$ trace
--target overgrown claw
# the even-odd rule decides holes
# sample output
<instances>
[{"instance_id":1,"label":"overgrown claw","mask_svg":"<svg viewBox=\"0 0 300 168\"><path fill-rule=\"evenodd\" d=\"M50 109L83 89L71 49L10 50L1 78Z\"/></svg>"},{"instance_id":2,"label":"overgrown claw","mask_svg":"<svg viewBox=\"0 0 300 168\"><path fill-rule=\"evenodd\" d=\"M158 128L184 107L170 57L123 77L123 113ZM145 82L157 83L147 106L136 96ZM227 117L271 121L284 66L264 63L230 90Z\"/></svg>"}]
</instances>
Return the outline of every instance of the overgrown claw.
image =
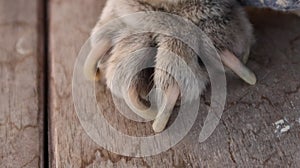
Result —
<instances>
[{"instance_id":1,"label":"overgrown claw","mask_svg":"<svg viewBox=\"0 0 300 168\"><path fill-rule=\"evenodd\" d=\"M257 81L256 75L240 61L234 54L227 50L226 50L221 53L221 58L222 62L234 72L242 79L246 82L251 85L255 85Z\"/></svg>"},{"instance_id":2,"label":"overgrown claw","mask_svg":"<svg viewBox=\"0 0 300 168\"><path fill-rule=\"evenodd\" d=\"M157 112L152 109L152 108L145 105L140 99L139 94L136 89L137 88L130 87L128 91L128 98L129 99L125 98L126 103L131 107L136 114L143 118L147 120L152 120L156 118Z\"/></svg>"},{"instance_id":3,"label":"overgrown claw","mask_svg":"<svg viewBox=\"0 0 300 168\"><path fill-rule=\"evenodd\" d=\"M101 39L96 45L92 46L92 48L85 62L84 67L84 75L85 75L87 79L95 81L97 81L104 77L102 71L101 73L101 68L98 68L98 64L101 59L110 49L112 45L110 40L105 39Z\"/></svg>"},{"instance_id":4,"label":"overgrown claw","mask_svg":"<svg viewBox=\"0 0 300 168\"><path fill-rule=\"evenodd\" d=\"M165 128L167 124L178 99L180 92L179 88L177 84L172 85L174 86L169 86L167 90L165 92L165 96L166 96L163 101L162 106L159 107L158 113L156 117L152 126L153 130L158 133L158 132L162 132Z\"/></svg>"}]
</instances>

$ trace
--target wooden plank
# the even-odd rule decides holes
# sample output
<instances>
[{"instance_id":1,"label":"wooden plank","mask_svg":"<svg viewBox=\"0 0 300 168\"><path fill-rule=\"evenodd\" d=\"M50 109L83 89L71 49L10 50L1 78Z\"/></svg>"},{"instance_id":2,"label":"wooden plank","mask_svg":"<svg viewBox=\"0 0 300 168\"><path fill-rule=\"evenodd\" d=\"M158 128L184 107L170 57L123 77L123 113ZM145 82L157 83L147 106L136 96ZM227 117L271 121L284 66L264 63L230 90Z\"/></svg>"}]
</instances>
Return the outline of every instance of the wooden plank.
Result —
<instances>
[{"instance_id":1,"label":"wooden plank","mask_svg":"<svg viewBox=\"0 0 300 168\"><path fill-rule=\"evenodd\" d=\"M72 82L72 74L76 57L81 47L89 35L90 30L94 25L101 11L104 1L92 0L87 1L85 0L50 0L50 46L51 72L51 94L50 98L51 130L51 151L50 155L51 167L82 167L90 161L94 155L94 150L98 148L96 144L85 134L79 122L74 110L71 92Z\"/></svg>"},{"instance_id":2,"label":"wooden plank","mask_svg":"<svg viewBox=\"0 0 300 168\"><path fill-rule=\"evenodd\" d=\"M44 113L43 108L43 66L42 62L43 56L43 52L42 15L42 4L40 0L16 0L14 1L0 0L0 33L1 37L0 42L0 107L0 167L43 167L43 117Z\"/></svg>"},{"instance_id":3,"label":"wooden plank","mask_svg":"<svg viewBox=\"0 0 300 168\"><path fill-rule=\"evenodd\" d=\"M72 77L75 61L80 48L88 37L90 32L102 10L104 1L67 0L63 1L57 0L52 0L50 4L51 8L50 24L51 80L51 167L58 167L184 167L225 167L239 166L243 167L262 166L283 166L288 165L296 167L300 164L300 146L299 141L300 123L298 123L300 102L299 98L299 70L300 58L295 56L300 54L300 42L296 35L300 35L300 19L292 16L266 11L250 11L251 17L256 29L257 43L253 50L249 66L257 73L259 82L256 86L248 86L235 77L230 77L227 105L220 124L210 138L203 143L198 143L198 138L204 119L209 101L205 99L206 104L202 102L196 124L191 131L181 142L171 149L156 156L141 158L132 158L114 154L108 151L95 143L84 130L75 112L72 95ZM114 106L109 91L103 86L97 85L97 96L99 105L104 109L103 114L110 124L126 134L142 136L152 134L149 124L139 124L128 120L121 116ZM278 133L274 133L277 127L273 124L281 119L292 128L287 132L280 132L281 126Z\"/></svg>"}]
</instances>

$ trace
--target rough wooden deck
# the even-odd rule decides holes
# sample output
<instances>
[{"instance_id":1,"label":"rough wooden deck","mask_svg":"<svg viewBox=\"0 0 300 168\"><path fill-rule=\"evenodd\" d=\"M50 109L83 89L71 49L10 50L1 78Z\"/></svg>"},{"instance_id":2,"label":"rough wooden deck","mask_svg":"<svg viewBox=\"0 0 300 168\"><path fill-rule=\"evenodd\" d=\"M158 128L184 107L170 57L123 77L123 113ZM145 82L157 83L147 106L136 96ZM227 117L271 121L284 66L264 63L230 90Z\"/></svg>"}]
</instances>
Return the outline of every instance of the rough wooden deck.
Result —
<instances>
[{"instance_id":1,"label":"rough wooden deck","mask_svg":"<svg viewBox=\"0 0 300 168\"><path fill-rule=\"evenodd\" d=\"M48 21L44 16L44 4L37 0L0 0L0 77L0 167L47 167L78 167L185 167L300 167L300 161L300 17L290 14L267 10L249 9L249 15L254 26L257 41L252 51L249 66L254 70L258 77L258 84L254 86L249 86L233 76L228 76L228 95L227 104L220 123L211 137L205 143L198 143L198 135L206 113L207 105L209 100L204 99L195 125L189 134L177 145L171 149L157 156L142 158L132 158L120 156L112 153L97 145L84 131L75 112L72 95L72 77L74 65L79 51L100 14L105 2L96 0L52 0L48 2ZM147 135L150 131L147 126L140 130L136 124L121 117L111 103L109 91L98 85L100 104L106 107L105 115L109 121L121 130L129 134ZM285 122L280 126L276 125L276 121ZM287 132L283 132L285 128L289 128Z\"/></svg>"},{"instance_id":2,"label":"rough wooden deck","mask_svg":"<svg viewBox=\"0 0 300 168\"><path fill-rule=\"evenodd\" d=\"M0 122L0 167L39 167L43 162L43 153L45 145L43 143L43 135L44 99L43 95L44 87L43 80L44 76L43 69L43 63L44 55L43 50L44 44L41 9L42 5L39 0L30 0L32 1L20 0L10 1L4 0L0 0L0 34L1 38L0 43Z\"/></svg>"}]
</instances>

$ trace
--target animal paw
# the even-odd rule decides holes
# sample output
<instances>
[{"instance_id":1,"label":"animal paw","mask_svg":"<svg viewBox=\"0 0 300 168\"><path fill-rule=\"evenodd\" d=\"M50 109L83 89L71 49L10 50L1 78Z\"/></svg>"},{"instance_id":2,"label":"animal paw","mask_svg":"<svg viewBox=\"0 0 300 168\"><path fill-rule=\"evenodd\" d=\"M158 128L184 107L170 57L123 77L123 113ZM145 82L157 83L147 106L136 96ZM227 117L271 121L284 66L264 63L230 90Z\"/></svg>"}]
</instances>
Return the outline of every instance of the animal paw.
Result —
<instances>
[{"instance_id":1,"label":"animal paw","mask_svg":"<svg viewBox=\"0 0 300 168\"><path fill-rule=\"evenodd\" d=\"M106 27L102 30L98 28L105 22L100 22L95 28L92 35L92 49L89 54L84 66L84 72L86 77L92 80L99 80L104 81L113 94L123 99L132 110L134 112L141 117L147 120L154 120L152 127L155 132L160 132L164 130L171 115L174 107L178 104L178 101L187 102L197 100L204 89L208 79L208 75L204 67L198 63L198 55L185 43L172 37L152 32L135 34L131 32L130 27L124 23L119 23L114 26ZM228 49L217 50L223 63L245 81L250 84L256 84L256 76L241 62L246 62L249 54L243 47L241 50L246 55L239 59ZM208 52L204 57L212 57ZM196 46L200 46L204 44L196 44ZM108 22L111 18L106 19ZM203 46L202 49L206 50Z\"/></svg>"},{"instance_id":2,"label":"animal paw","mask_svg":"<svg viewBox=\"0 0 300 168\"><path fill-rule=\"evenodd\" d=\"M198 98L205 87L207 80L207 73L198 63L198 57L190 48L180 41L169 37L161 36L154 37L151 33L139 35L133 35L126 37L118 42L114 46L110 46L106 43L96 44L92 50L85 64L85 73L88 78L96 80L105 80L106 84L113 94L124 99L127 104L136 114L145 119L150 120L154 120L152 129L156 132L160 132L164 130L170 117L174 107L179 100L186 101ZM107 58L103 60L96 60L102 52Z\"/></svg>"}]
</instances>

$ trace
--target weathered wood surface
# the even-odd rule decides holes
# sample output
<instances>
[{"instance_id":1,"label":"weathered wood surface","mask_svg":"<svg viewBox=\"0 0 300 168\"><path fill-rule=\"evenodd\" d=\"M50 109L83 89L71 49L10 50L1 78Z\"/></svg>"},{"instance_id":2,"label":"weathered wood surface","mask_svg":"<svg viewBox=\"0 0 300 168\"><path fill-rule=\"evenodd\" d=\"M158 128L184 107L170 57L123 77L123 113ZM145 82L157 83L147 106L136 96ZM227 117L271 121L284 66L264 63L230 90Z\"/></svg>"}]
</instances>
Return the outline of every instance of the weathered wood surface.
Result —
<instances>
[{"instance_id":1,"label":"weathered wood surface","mask_svg":"<svg viewBox=\"0 0 300 168\"><path fill-rule=\"evenodd\" d=\"M95 0L88 1L84 0L50 0L50 35L51 77L51 125L51 158L50 163L52 167L171 167L252 167L275 166L282 167L286 166L295 167L300 166L300 101L299 96L300 76L299 72L300 64L300 19L292 15L267 11L260 11L254 10L250 11L251 19L256 29L257 43L254 47L249 65L256 73L259 81L256 86L249 86L233 76L228 78L228 102L220 123L211 137L205 143L198 143L198 136L205 117L209 100L203 99L206 103L202 102L197 121L189 134L177 145L171 149L157 156L142 158L132 158L120 156L109 152L95 143L84 131L75 112L72 95L72 74L76 58L80 48L88 37L90 31L101 12L104 2ZM112 125L125 133L132 135L151 135L151 128L146 124L137 124L122 117L114 107L109 91L98 85L98 91L97 96L100 104L103 108L105 117ZM285 124L290 126L290 130L282 133L275 133L276 129L275 122L282 119L287 120Z\"/></svg>"},{"instance_id":2,"label":"weathered wood surface","mask_svg":"<svg viewBox=\"0 0 300 168\"><path fill-rule=\"evenodd\" d=\"M81 126L74 110L72 95L71 91L72 87L72 76L75 60L81 47L89 35L90 30L94 25L101 12L104 1L94 0L85 1L87 0L51 0L49 5L50 9L50 20L49 24L50 32L50 49L49 47L51 61L50 65L51 69L50 75L51 79L50 83L51 87L50 101L51 129L51 147L50 156L51 166L59 168L64 167L83 167L91 162L95 156L99 148L84 132Z\"/></svg>"},{"instance_id":3,"label":"weathered wood surface","mask_svg":"<svg viewBox=\"0 0 300 168\"><path fill-rule=\"evenodd\" d=\"M41 23L41 0L16 0L12 1L8 0L0 0L0 89L0 167L7 167L11 168L20 167L43 167L43 94L42 77L43 37Z\"/></svg>"}]
</instances>

